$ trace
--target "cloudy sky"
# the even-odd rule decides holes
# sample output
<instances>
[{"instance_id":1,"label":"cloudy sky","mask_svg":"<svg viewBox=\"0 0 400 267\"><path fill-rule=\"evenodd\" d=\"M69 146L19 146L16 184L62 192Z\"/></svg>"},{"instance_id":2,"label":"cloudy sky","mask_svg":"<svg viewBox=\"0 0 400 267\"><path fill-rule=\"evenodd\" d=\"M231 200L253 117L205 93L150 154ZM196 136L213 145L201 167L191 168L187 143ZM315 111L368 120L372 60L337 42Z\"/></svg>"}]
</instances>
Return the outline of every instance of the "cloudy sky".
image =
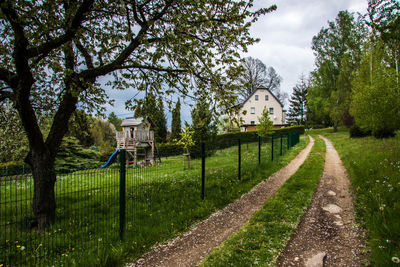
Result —
<instances>
[{"instance_id":1,"label":"cloudy sky","mask_svg":"<svg viewBox=\"0 0 400 267\"><path fill-rule=\"evenodd\" d=\"M254 7L266 7L272 4L276 4L278 8L275 12L268 14L261 18L252 26L251 33L254 37L260 38L260 42L250 47L248 53L242 55L245 57L249 56L260 59L265 65L274 67L278 74L282 76L283 80L281 84L281 89L290 95L294 86L302 73L306 75L314 69L314 57L311 47L312 37L318 33L322 27L326 27L328 21L334 20L340 10L346 10L353 12L365 13L367 6L367 0L257 0ZM120 117L124 118L133 114L125 109L124 101L134 95L134 92L119 92L108 90L109 96L116 101L114 107L107 107L107 113L114 112ZM191 121L190 116L190 108L184 105L182 113L182 121ZM171 121L171 116L167 113L168 125Z\"/></svg>"}]
</instances>

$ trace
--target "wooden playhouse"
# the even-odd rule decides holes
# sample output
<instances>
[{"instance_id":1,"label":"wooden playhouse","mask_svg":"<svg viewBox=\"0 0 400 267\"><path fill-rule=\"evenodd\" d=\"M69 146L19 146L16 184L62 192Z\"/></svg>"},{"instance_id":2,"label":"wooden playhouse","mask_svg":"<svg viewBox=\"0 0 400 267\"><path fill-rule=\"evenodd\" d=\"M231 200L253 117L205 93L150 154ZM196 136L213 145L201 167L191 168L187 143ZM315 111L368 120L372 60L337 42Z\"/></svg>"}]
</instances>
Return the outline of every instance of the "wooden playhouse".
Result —
<instances>
[{"instance_id":1,"label":"wooden playhouse","mask_svg":"<svg viewBox=\"0 0 400 267\"><path fill-rule=\"evenodd\" d=\"M138 165L138 156L143 156L144 160L142 164L147 165L153 165L155 161L154 153L155 151L154 132L151 130L154 126L153 122L148 118L128 118L122 121L122 131L118 131L116 134L117 146L118 149L126 149L128 157L132 159L134 165Z\"/></svg>"}]
</instances>

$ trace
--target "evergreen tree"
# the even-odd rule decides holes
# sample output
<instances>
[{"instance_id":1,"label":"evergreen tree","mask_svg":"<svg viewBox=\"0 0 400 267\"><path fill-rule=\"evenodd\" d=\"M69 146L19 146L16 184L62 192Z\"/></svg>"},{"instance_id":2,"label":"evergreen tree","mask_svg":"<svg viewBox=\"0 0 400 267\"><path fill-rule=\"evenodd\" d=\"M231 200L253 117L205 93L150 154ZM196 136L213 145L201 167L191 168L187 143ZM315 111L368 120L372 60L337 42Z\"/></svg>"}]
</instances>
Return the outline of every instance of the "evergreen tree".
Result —
<instances>
[{"instance_id":1,"label":"evergreen tree","mask_svg":"<svg viewBox=\"0 0 400 267\"><path fill-rule=\"evenodd\" d=\"M163 102L162 97L159 97L158 102L158 104L156 108L158 113L154 114L154 118L153 121L155 125L155 134L156 142L160 143L165 142L166 142L167 134L167 122L166 117L164 111L164 106Z\"/></svg>"},{"instance_id":2,"label":"evergreen tree","mask_svg":"<svg viewBox=\"0 0 400 267\"><path fill-rule=\"evenodd\" d=\"M307 98L308 88L310 87L310 83L306 80L304 76L302 75L299 82L295 86L291 97L289 101L290 105L289 107L289 111L287 115L287 122L290 124L304 125L306 121L307 105Z\"/></svg>"},{"instance_id":3,"label":"evergreen tree","mask_svg":"<svg viewBox=\"0 0 400 267\"><path fill-rule=\"evenodd\" d=\"M193 135L193 139L197 145L201 142L206 141L216 135L217 131L217 126L213 119L212 112L211 112L209 103L206 98L202 97L197 101L195 108L191 111L192 121L192 130L194 131Z\"/></svg>"},{"instance_id":4,"label":"evergreen tree","mask_svg":"<svg viewBox=\"0 0 400 267\"><path fill-rule=\"evenodd\" d=\"M181 106L180 99L178 99L178 100L175 107L172 112L172 116L171 135L171 140L179 139L181 135L182 130L181 129L181 121L180 112Z\"/></svg>"},{"instance_id":5,"label":"evergreen tree","mask_svg":"<svg viewBox=\"0 0 400 267\"><path fill-rule=\"evenodd\" d=\"M115 113L113 112L111 112L108 117L108 121L114 125L117 131L121 131L122 129L121 124L123 120L117 117Z\"/></svg>"},{"instance_id":6,"label":"evergreen tree","mask_svg":"<svg viewBox=\"0 0 400 267\"><path fill-rule=\"evenodd\" d=\"M161 97L157 101L156 96L152 93L148 93L146 98L143 100L136 101L137 103L135 108L134 117L137 118L141 117L144 118L149 118L153 121L154 125L154 130L155 138L156 142L165 142L167 133L166 124L166 120L164 112L164 106Z\"/></svg>"}]
</instances>

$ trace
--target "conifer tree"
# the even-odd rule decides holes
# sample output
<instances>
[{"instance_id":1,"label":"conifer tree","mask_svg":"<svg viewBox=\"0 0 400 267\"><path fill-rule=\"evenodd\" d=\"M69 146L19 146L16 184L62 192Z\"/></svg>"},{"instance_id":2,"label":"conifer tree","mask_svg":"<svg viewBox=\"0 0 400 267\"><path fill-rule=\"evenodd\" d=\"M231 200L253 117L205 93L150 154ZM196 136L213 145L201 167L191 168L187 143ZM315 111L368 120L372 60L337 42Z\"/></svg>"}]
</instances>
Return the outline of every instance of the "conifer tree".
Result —
<instances>
[{"instance_id":1,"label":"conifer tree","mask_svg":"<svg viewBox=\"0 0 400 267\"><path fill-rule=\"evenodd\" d=\"M290 105L289 107L289 111L287 115L287 122L291 124L304 125L306 121L307 103L307 97L308 89L310 86L309 80L308 82L302 74L299 81L293 89L293 92L289 101Z\"/></svg>"},{"instance_id":2,"label":"conifer tree","mask_svg":"<svg viewBox=\"0 0 400 267\"><path fill-rule=\"evenodd\" d=\"M217 131L217 126L213 119L212 113L210 109L210 105L206 98L202 97L197 101L195 108L191 111L192 121L192 130L194 131L193 138L196 144L198 144L201 142L206 141L216 135Z\"/></svg>"},{"instance_id":3,"label":"conifer tree","mask_svg":"<svg viewBox=\"0 0 400 267\"><path fill-rule=\"evenodd\" d=\"M171 135L171 140L178 139L180 138L182 130L181 129L181 121L180 112L181 106L180 99L178 99L178 100L175 107L172 112L172 116Z\"/></svg>"}]
</instances>

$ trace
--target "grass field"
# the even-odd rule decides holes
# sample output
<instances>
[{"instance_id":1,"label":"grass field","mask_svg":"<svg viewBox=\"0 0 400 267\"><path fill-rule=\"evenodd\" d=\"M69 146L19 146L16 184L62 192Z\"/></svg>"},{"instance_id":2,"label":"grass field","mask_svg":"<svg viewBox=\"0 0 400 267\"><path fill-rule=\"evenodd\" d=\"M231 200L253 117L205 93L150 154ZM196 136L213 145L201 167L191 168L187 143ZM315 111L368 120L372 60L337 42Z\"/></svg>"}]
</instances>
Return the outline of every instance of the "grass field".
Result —
<instances>
[{"instance_id":1,"label":"grass field","mask_svg":"<svg viewBox=\"0 0 400 267\"><path fill-rule=\"evenodd\" d=\"M313 149L303 165L299 169L277 192L264 206L262 209L255 213L248 223L244 226L236 233L210 254L202 261L201 266L275 266L276 261L281 252L285 249L286 244L295 230L302 216L310 202L314 192L322 175L324 164L324 157L325 145L321 139L317 139Z\"/></svg>"},{"instance_id":2,"label":"grass field","mask_svg":"<svg viewBox=\"0 0 400 267\"><path fill-rule=\"evenodd\" d=\"M238 182L237 155L237 147L232 147L217 151L206 159L206 175L205 200L200 199L201 169L201 161L197 159L192 160L190 169L186 168L182 156L163 158L162 164L152 167L127 169L126 184L126 230L124 242L119 242L119 167L82 171L58 176L56 185L57 205L57 222L44 233L39 233L32 228L33 216L30 208L32 195L32 182L29 178L20 180L2 181L0 185L0 226L1 230L0 239L4 241L0 253L0 264L24 265L87 266L103 266L120 264L127 259L134 260L155 245L171 238L186 230L194 223L205 218L241 196L261 181L286 164L306 145L305 140L272 163L270 158L271 152L270 144L262 144L262 165L258 165L258 147L257 142L242 144L242 179ZM279 154L279 146L275 144L275 157ZM286 143L282 144L286 153Z\"/></svg>"},{"instance_id":3,"label":"grass field","mask_svg":"<svg viewBox=\"0 0 400 267\"><path fill-rule=\"evenodd\" d=\"M400 142L400 136L399 131L395 138L379 139L373 137L357 138L349 138L349 133L344 129L336 133L332 133L332 130L323 130L319 132L332 140L336 149L349 173L355 198L355 209L358 222L367 230L371 264L374 266L399 266L400 258Z\"/></svg>"}]
</instances>

